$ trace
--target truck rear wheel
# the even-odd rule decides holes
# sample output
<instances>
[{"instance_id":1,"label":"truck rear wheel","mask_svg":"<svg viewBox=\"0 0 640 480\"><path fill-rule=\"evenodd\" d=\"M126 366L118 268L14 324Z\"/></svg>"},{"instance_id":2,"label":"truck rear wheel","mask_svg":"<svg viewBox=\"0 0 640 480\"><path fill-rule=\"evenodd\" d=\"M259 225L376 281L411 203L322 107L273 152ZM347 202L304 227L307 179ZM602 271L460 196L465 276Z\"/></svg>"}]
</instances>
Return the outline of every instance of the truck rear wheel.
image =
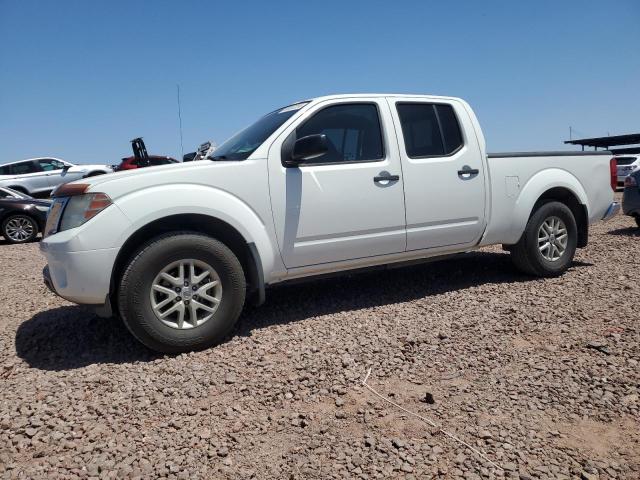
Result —
<instances>
[{"instance_id":1,"label":"truck rear wheel","mask_svg":"<svg viewBox=\"0 0 640 480\"><path fill-rule=\"evenodd\" d=\"M161 236L144 245L132 258L120 280L118 297L120 314L131 333L148 348L165 353L177 353L203 349L221 342L234 326L244 306L246 285L243 271L240 262L228 247L219 241L204 235L188 232L175 232Z\"/></svg>"},{"instance_id":2,"label":"truck rear wheel","mask_svg":"<svg viewBox=\"0 0 640 480\"><path fill-rule=\"evenodd\" d=\"M516 267L521 271L528 274L543 277L551 277L560 275L566 271L573 261L577 244L577 227L573 213L565 204L555 201L550 201L539 206L530 217L523 234L518 243L511 247L511 257Z\"/></svg>"}]
</instances>

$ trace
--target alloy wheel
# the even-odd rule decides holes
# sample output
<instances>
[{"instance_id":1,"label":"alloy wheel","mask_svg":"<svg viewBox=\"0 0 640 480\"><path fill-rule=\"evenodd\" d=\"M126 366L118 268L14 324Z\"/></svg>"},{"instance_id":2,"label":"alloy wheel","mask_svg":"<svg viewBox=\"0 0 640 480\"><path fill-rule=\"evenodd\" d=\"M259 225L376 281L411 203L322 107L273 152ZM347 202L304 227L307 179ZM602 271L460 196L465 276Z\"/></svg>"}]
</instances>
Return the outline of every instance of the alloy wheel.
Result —
<instances>
[{"instance_id":1,"label":"alloy wheel","mask_svg":"<svg viewBox=\"0 0 640 480\"><path fill-rule=\"evenodd\" d=\"M554 262L560 259L566 251L568 242L568 232L565 224L558 216L552 216L545 219L538 231L538 247L541 254L546 260Z\"/></svg>"},{"instance_id":2,"label":"alloy wheel","mask_svg":"<svg viewBox=\"0 0 640 480\"><path fill-rule=\"evenodd\" d=\"M198 327L213 317L222 300L222 287L220 279L215 269L203 261L192 259L185 259L170 263L158 273L152 283L150 293L151 306L157 318L167 326L178 329L188 329Z\"/></svg>"},{"instance_id":3,"label":"alloy wheel","mask_svg":"<svg viewBox=\"0 0 640 480\"><path fill-rule=\"evenodd\" d=\"M27 217L14 217L7 222L5 228L5 233L9 239L15 242L24 242L33 236L34 232L34 225Z\"/></svg>"}]
</instances>

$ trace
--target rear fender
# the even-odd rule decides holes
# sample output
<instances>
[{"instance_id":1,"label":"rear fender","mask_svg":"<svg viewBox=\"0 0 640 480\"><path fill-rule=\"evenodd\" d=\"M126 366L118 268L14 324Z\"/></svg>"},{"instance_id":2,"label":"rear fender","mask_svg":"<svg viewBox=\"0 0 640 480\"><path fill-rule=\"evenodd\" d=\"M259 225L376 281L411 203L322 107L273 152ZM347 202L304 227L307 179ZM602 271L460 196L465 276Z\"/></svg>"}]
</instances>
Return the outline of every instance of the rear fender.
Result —
<instances>
[{"instance_id":1,"label":"rear fender","mask_svg":"<svg viewBox=\"0 0 640 480\"><path fill-rule=\"evenodd\" d=\"M522 189L520 194L517 199L514 208L509 238L503 243L516 243L522 234L538 200L548 191L554 188L562 188L567 190L573 194L581 205L583 205L589 213L589 201L585 189L577 178L572 174L566 170L555 168L551 168L539 172L529 179Z\"/></svg>"}]
</instances>

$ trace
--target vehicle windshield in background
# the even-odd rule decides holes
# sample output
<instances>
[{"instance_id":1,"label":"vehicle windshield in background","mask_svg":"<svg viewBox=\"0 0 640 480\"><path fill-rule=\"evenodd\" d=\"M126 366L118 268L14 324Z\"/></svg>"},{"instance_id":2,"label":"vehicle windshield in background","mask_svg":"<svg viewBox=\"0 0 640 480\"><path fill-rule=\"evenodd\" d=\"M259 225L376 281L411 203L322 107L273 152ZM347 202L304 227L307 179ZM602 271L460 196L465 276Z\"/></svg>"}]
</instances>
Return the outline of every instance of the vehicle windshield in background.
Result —
<instances>
[{"instance_id":1,"label":"vehicle windshield in background","mask_svg":"<svg viewBox=\"0 0 640 480\"><path fill-rule=\"evenodd\" d=\"M208 158L212 160L242 160L246 159L277 129L288 119L309 102L300 102L274 111L266 115L219 146Z\"/></svg>"},{"instance_id":2,"label":"vehicle windshield in background","mask_svg":"<svg viewBox=\"0 0 640 480\"><path fill-rule=\"evenodd\" d=\"M5 186L4 190L9 192L14 196L20 199L30 199L34 197L31 197L31 196L21 192L19 192L10 188L6 187Z\"/></svg>"},{"instance_id":3,"label":"vehicle windshield in background","mask_svg":"<svg viewBox=\"0 0 640 480\"><path fill-rule=\"evenodd\" d=\"M617 166L618 165L628 165L633 163L636 159L636 157L616 157Z\"/></svg>"}]
</instances>

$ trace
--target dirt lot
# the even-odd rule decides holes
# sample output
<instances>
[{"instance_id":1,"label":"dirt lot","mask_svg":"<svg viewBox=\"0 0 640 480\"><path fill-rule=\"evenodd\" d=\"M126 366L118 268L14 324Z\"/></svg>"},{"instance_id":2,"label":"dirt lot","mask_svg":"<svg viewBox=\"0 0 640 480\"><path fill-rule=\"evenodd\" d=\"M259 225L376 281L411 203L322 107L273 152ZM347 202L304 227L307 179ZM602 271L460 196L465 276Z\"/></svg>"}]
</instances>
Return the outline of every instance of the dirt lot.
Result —
<instances>
[{"instance_id":1,"label":"dirt lot","mask_svg":"<svg viewBox=\"0 0 640 480\"><path fill-rule=\"evenodd\" d=\"M589 247L580 251L571 270L560 279L536 280L515 273L507 254L495 248L450 261L278 288L268 292L266 306L245 313L229 342L207 351L175 357L157 356L135 342L118 320L99 320L88 311L57 298L46 290L39 276L44 263L37 244L0 247L0 478L271 478L581 478L640 478L640 284L640 235L627 217L594 227ZM479 450L502 468L497 468L418 419L384 402L360 384L369 367L373 369L368 383L388 399L435 422ZM425 402L428 392L435 403Z\"/></svg>"}]
</instances>

